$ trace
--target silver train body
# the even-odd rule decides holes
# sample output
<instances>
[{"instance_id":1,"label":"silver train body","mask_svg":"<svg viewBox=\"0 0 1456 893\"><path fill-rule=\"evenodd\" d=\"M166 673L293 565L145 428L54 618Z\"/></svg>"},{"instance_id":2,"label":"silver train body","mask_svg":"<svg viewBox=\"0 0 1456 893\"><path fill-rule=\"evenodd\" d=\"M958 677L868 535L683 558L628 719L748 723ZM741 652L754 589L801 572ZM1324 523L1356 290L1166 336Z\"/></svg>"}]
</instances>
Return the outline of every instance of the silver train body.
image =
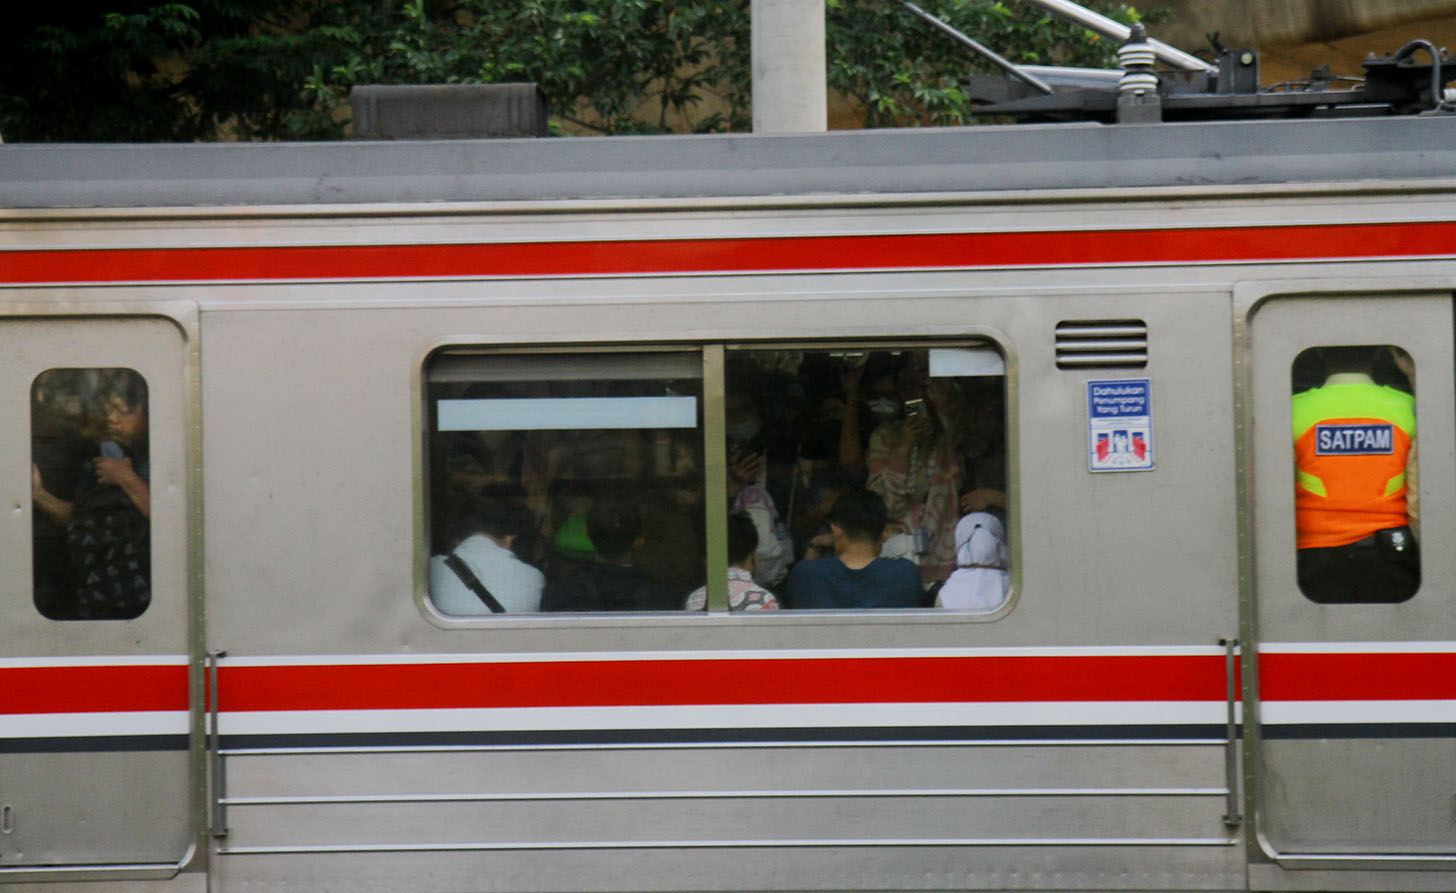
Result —
<instances>
[{"instance_id":1,"label":"silver train body","mask_svg":"<svg viewBox=\"0 0 1456 893\"><path fill-rule=\"evenodd\" d=\"M298 145L0 146L0 487L0 882L169 890L1448 890L1456 884L1456 553L1446 542L1456 528L1456 120L1427 118L1130 126L1081 125L799 136ZM715 586L705 612L448 617L430 603L432 380L440 355L463 355L484 370L543 358L686 356L699 370L700 504L724 500L724 370L737 350L994 349L1004 390L1006 537L1012 560L1008 602L989 614L939 609L732 614ZM1291 365L1310 346L1398 345L1415 363L1423 588L1401 604L1318 604L1296 586L1290 417ZM135 369L149 388L151 604L130 620L50 620L35 607L30 480L34 387L47 370ZM1102 388L1138 395L1149 455L1123 474L1095 471ZM705 513L706 566L724 567L722 512Z\"/></svg>"}]
</instances>

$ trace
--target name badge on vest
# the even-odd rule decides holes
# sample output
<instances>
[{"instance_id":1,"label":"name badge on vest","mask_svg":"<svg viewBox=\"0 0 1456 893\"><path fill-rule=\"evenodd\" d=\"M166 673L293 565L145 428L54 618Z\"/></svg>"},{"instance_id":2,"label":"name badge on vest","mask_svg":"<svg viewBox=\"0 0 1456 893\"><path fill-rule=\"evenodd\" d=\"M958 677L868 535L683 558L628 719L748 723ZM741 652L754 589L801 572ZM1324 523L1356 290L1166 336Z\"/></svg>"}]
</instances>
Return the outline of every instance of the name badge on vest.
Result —
<instances>
[{"instance_id":1,"label":"name badge on vest","mask_svg":"<svg viewBox=\"0 0 1456 893\"><path fill-rule=\"evenodd\" d=\"M1320 424L1315 426L1315 454L1320 456L1331 455L1389 455L1394 453L1393 424L1368 423L1364 424Z\"/></svg>"}]
</instances>

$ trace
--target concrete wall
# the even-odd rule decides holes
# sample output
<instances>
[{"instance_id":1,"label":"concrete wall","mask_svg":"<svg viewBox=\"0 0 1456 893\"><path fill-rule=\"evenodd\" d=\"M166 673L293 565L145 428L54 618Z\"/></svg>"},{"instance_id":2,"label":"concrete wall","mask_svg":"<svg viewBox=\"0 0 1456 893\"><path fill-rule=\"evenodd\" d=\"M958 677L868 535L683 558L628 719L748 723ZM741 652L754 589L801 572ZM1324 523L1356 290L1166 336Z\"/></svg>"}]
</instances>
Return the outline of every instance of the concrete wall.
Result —
<instances>
[{"instance_id":1,"label":"concrete wall","mask_svg":"<svg viewBox=\"0 0 1456 893\"><path fill-rule=\"evenodd\" d=\"M1394 27L1414 20L1448 16L1456 19L1456 0L1287 0L1280 2L1265 0L1145 0L1134 5L1148 9L1167 7L1173 12L1168 24L1154 26L1155 36L1191 51L1206 45L1204 34L1219 31L1223 42L1230 46L1289 45L1330 41Z\"/></svg>"},{"instance_id":2,"label":"concrete wall","mask_svg":"<svg viewBox=\"0 0 1456 893\"><path fill-rule=\"evenodd\" d=\"M1208 49L1206 35L1219 31L1221 43L1231 48L1253 47L1261 52L1261 85L1306 79L1312 70L1327 64L1335 75L1361 76L1361 62L1368 54L1389 55L1414 38L1430 39L1436 46L1456 48L1456 0L1247 0L1133 0L1142 9L1169 7L1172 16L1167 23L1151 26L1152 35L1191 53Z\"/></svg>"}]
</instances>

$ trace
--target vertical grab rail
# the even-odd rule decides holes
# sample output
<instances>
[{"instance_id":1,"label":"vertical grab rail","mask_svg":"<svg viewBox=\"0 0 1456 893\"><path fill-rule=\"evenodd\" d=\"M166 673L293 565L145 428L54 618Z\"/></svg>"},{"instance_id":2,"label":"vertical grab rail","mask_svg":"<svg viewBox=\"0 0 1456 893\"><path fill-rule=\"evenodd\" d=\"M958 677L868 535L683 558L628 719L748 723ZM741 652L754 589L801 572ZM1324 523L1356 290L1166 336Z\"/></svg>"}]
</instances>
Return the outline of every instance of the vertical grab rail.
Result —
<instances>
[{"instance_id":1,"label":"vertical grab rail","mask_svg":"<svg viewBox=\"0 0 1456 893\"><path fill-rule=\"evenodd\" d=\"M1236 650L1239 646L1239 639L1219 639L1225 650L1226 702L1226 731L1225 754L1226 790L1226 812L1223 818L1225 825L1231 828L1241 825L1243 820L1239 807L1238 784L1238 720L1237 715L1238 679Z\"/></svg>"},{"instance_id":2,"label":"vertical grab rail","mask_svg":"<svg viewBox=\"0 0 1456 893\"><path fill-rule=\"evenodd\" d=\"M212 794L209 832L214 839L227 837L225 797L225 770L220 746L218 668L220 659L226 656L225 651L208 652L208 713L209 717L208 746Z\"/></svg>"}]
</instances>

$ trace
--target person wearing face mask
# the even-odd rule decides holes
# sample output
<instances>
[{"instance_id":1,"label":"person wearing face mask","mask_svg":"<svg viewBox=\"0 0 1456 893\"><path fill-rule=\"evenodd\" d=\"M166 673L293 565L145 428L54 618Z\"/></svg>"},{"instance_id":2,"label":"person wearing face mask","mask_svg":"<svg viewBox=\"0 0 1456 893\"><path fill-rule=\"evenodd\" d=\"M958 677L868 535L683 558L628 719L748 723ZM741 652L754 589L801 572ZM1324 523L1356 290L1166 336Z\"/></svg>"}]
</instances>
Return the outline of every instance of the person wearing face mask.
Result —
<instances>
[{"instance_id":1,"label":"person wearing face mask","mask_svg":"<svg viewBox=\"0 0 1456 893\"><path fill-rule=\"evenodd\" d=\"M909 357L889 367L872 368L865 373L864 404L877 422L865 453L866 487L885 498L892 529L881 553L888 557L905 557L917 563L925 586L945 580L956 566L954 530L959 517L959 492L965 471L947 424L945 402L922 371Z\"/></svg>"},{"instance_id":2,"label":"person wearing face mask","mask_svg":"<svg viewBox=\"0 0 1456 893\"><path fill-rule=\"evenodd\" d=\"M66 528L67 548L75 589L74 617L80 619L132 619L145 611L150 601L150 486L148 393L144 378L130 370L117 370L99 407L106 424L97 457L87 459L79 472L72 501L62 499L49 492L37 465L32 465L32 497L36 508Z\"/></svg>"},{"instance_id":3,"label":"person wearing face mask","mask_svg":"<svg viewBox=\"0 0 1456 893\"><path fill-rule=\"evenodd\" d=\"M830 394L819 395L810 412L797 446L791 505L793 509L791 531L795 544L806 544L818 534L827 531L827 516L839 494L847 487L861 481L862 477L846 472L840 461L840 448L845 416L855 414L836 391Z\"/></svg>"},{"instance_id":4,"label":"person wearing face mask","mask_svg":"<svg viewBox=\"0 0 1456 893\"><path fill-rule=\"evenodd\" d=\"M902 407L896 401L894 391L894 377L903 364L899 358L886 351L848 357L841 379L845 405L839 441L839 463L844 472L862 481L865 470L866 439L879 425L896 419Z\"/></svg>"},{"instance_id":5,"label":"person wearing face mask","mask_svg":"<svg viewBox=\"0 0 1456 893\"><path fill-rule=\"evenodd\" d=\"M763 419L758 404L751 396L751 383L741 378L729 382L725 400L725 431L728 442L728 494L731 501L730 512L743 512L753 523L759 539L752 578L762 586L772 587L783 581L793 557L792 541L788 530L766 485L767 457L762 436Z\"/></svg>"}]
</instances>

